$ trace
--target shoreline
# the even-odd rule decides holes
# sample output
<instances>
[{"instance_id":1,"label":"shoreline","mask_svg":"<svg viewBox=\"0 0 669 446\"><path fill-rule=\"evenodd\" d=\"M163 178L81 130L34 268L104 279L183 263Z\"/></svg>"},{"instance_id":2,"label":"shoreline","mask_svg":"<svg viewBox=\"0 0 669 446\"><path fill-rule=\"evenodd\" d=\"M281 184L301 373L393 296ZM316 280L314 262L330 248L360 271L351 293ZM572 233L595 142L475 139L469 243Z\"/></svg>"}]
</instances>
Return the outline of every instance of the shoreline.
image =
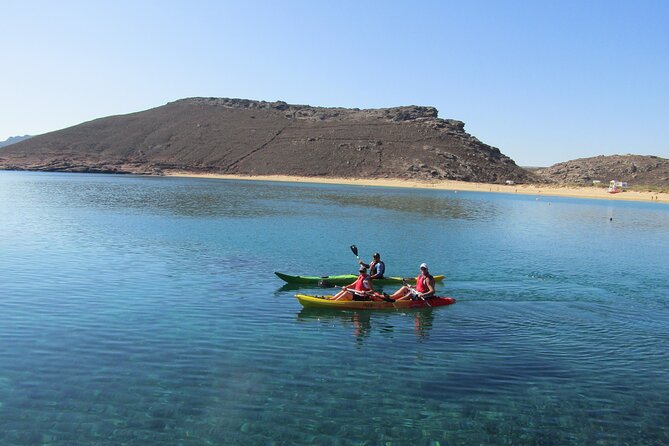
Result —
<instances>
[{"instance_id":1,"label":"shoreline","mask_svg":"<svg viewBox=\"0 0 669 446\"><path fill-rule=\"evenodd\" d=\"M303 183L385 187L480 192L563 197L597 199L602 199L616 201L640 201L662 203L669 203L669 193L641 191L627 191L615 194L609 194L606 187L574 187L546 186L523 184L516 185L477 183L449 180L441 180L427 181L389 178L385 179L366 179L292 176L286 175L238 175L198 173L179 171L165 171L164 176L179 177L219 179L253 181L267 181Z\"/></svg>"}]
</instances>

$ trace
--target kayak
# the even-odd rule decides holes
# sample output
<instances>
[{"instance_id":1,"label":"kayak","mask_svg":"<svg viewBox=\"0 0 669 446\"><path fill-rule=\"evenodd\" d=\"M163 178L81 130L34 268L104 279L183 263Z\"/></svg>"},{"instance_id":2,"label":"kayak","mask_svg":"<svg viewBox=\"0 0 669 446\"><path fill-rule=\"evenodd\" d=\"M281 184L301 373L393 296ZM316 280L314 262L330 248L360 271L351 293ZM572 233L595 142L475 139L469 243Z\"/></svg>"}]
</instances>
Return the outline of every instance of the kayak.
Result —
<instances>
[{"instance_id":1,"label":"kayak","mask_svg":"<svg viewBox=\"0 0 669 446\"><path fill-rule=\"evenodd\" d=\"M436 296L426 300L408 300L392 302L378 301L335 301L326 299L331 296L316 296L300 294L294 295L300 303L306 308L322 308L348 310L383 310L416 309L443 306L454 304L456 300L450 297L440 297Z\"/></svg>"},{"instance_id":2,"label":"kayak","mask_svg":"<svg viewBox=\"0 0 669 446\"><path fill-rule=\"evenodd\" d=\"M353 274L341 275L317 276L301 276L290 275L278 272L274 272L278 277L288 283L319 285L323 286L342 285L346 285L350 284L356 280L358 276ZM385 277L382 279L374 279L373 284L381 285L388 284L401 284L404 279L409 283L415 283L415 277L410 278L394 277ZM439 282L444 280L444 275L434 275L435 282Z\"/></svg>"}]
</instances>

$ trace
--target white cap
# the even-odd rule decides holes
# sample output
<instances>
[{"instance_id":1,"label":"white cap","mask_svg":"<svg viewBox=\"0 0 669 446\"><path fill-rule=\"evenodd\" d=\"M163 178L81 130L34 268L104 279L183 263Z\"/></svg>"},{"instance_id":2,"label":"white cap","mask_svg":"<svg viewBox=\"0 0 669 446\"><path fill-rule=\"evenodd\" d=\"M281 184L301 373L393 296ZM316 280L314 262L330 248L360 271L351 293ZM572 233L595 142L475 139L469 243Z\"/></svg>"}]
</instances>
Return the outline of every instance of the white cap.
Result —
<instances>
[{"instance_id":1,"label":"white cap","mask_svg":"<svg viewBox=\"0 0 669 446\"><path fill-rule=\"evenodd\" d=\"M421 263L420 265L420 269L421 268L429 269L427 264L425 263Z\"/></svg>"}]
</instances>

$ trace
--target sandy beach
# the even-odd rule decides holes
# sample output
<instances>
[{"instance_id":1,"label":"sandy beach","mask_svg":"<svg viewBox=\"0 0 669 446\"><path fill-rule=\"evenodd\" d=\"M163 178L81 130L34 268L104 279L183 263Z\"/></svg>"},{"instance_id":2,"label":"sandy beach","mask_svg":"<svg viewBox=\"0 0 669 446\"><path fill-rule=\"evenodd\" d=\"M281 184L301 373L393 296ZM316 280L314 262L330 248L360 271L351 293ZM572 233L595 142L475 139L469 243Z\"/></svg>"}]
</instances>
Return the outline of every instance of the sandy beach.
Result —
<instances>
[{"instance_id":1,"label":"sandy beach","mask_svg":"<svg viewBox=\"0 0 669 446\"><path fill-rule=\"evenodd\" d=\"M615 194L609 194L606 187L566 187L531 185L504 185L445 180L426 181L395 179L365 179L343 178L309 177L278 175L260 175L256 176L240 175L207 174L177 171L165 171L166 176L221 179L259 181L295 182L300 183L331 184L351 185L377 187L391 187L462 191L486 192L531 195L542 197L558 196L564 197L603 199L607 200L640 201L663 203L669 203L669 194L660 192L636 191L627 191Z\"/></svg>"}]
</instances>

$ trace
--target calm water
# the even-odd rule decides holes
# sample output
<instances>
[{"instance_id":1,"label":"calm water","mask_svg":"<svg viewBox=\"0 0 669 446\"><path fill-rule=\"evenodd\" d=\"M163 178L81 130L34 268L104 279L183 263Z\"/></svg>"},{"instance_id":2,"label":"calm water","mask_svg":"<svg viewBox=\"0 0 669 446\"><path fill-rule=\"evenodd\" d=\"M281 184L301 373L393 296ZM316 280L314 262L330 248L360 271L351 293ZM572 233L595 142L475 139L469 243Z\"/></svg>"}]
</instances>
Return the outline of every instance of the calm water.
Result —
<instances>
[{"instance_id":1,"label":"calm water","mask_svg":"<svg viewBox=\"0 0 669 446\"><path fill-rule=\"evenodd\" d=\"M628 203L544 197L213 180L0 172L0 445L266 445L277 444L368 445L669 445L669 206L655 203ZM438 292L459 299L452 307L412 312L368 313L304 311L273 271L319 274L355 272L356 260L348 246L356 243L365 259L380 250L391 274L415 275L418 263L429 262L432 272L448 275Z\"/></svg>"}]
</instances>

